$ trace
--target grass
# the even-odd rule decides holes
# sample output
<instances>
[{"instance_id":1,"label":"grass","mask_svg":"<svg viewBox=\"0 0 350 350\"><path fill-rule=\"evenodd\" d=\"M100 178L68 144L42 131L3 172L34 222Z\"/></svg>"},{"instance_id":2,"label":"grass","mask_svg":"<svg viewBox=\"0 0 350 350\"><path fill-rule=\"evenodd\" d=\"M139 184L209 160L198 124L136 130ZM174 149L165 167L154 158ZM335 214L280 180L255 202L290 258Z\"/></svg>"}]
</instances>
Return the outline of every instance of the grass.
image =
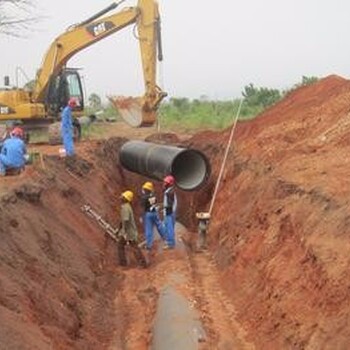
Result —
<instances>
[{"instance_id":1,"label":"grass","mask_svg":"<svg viewBox=\"0 0 350 350\"><path fill-rule=\"evenodd\" d=\"M194 131L202 129L222 130L232 125L239 106L239 100L234 101L204 102L196 101L190 102L186 100L181 104L167 103L161 107L159 116L161 125L163 129L182 131ZM253 119L264 109L261 107L251 107L244 104L243 103L239 117L239 121L245 121Z\"/></svg>"}]
</instances>

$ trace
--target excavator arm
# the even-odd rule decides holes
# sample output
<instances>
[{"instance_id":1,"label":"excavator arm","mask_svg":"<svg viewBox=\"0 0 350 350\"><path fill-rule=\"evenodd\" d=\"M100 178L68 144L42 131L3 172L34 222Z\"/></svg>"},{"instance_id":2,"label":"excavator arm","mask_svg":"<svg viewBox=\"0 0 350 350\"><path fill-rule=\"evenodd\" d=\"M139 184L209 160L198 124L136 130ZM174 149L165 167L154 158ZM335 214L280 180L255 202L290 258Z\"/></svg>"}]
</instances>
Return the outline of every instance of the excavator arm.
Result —
<instances>
[{"instance_id":1,"label":"excavator arm","mask_svg":"<svg viewBox=\"0 0 350 350\"><path fill-rule=\"evenodd\" d=\"M160 102L167 95L156 85L157 50L161 56L160 35L160 17L156 0L139 0L137 6L126 8L115 14L103 17L108 12L114 9L125 0L111 5L85 21L71 27L64 33L55 39L44 57L41 68L37 74L36 83L31 97L32 103L44 103L49 89L50 81L64 69L69 59L82 50L132 24L136 24L140 47L145 89L145 94L140 98L132 98L110 97L110 99L119 110L126 121L135 126L152 125L156 119L156 111Z\"/></svg>"}]
</instances>

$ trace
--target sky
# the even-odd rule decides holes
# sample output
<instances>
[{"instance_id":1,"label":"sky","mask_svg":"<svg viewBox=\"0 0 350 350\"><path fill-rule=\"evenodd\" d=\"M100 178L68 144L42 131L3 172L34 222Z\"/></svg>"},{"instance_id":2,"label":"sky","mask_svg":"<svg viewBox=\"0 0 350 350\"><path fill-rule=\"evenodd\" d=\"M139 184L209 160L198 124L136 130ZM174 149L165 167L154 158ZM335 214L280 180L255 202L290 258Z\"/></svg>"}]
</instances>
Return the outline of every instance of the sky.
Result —
<instances>
[{"instance_id":1,"label":"sky","mask_svg":"<svg viewBox=\"0 0 350 350\"><path fill-rule=\"evenodd\" d=\"M158 68L158 84L172 97L199 98L204 95L211 99L229 99L240 97L245 85L252 83L257 87L265 87L283 90L301 81L302 76L324 77L334 73L348 79L350 75L350 0L246 0L242 1L222 0L158 0L162 23L162 37L164 61ZM34 0L36 5L32 12L42 17L22 39L0 35L1 54L0 75L0 87L3 82L3 76L9 75L14 84L16 67L20 67L29 78L34 78L46 51L54 39L71 25L87 18L111 4L109 0L59 0ZM143 94L143 82L140 55L137 42L130 26L77 54L68 62L68 66L81 68L87 95L97 92L103 99L108 95L120 95L135 96ZM136 6L137 0L128 0L114 11L119 12L123 7ZM20 87L27 81L22 74L18 79Z\"/></svg>"}]
</instances>

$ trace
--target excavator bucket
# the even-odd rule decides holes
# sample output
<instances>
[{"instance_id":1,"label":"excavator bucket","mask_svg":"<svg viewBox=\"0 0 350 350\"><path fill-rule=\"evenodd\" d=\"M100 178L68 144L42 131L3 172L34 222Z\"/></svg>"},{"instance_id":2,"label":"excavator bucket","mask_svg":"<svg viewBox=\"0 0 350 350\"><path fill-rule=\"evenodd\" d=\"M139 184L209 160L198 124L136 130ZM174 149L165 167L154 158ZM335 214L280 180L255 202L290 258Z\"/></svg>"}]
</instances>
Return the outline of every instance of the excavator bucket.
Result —
<instances>
[{"instance_id":1,"label":"excavator bucket","mask_svg":"<svg viewBox=\"0 0 350 350\"><path fill-rule=\"evenodd\" d=\"M119 113L126 122L133 127L138 127L151 126L155 124L156 118L156 112L153 110L147 111L144 105L143 98L137 97L112 96L108 96L108 98L111 102L114 107Z\"/></svg>"}]
</instances>

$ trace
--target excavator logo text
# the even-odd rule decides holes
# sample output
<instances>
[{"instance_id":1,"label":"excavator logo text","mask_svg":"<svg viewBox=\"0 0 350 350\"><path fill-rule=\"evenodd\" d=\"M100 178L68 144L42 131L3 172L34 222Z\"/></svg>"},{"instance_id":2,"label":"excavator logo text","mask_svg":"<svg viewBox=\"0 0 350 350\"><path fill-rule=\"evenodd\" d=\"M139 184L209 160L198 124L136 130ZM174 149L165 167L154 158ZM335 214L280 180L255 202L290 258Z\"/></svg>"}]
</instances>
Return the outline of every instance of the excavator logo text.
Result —
<instances>
[{"instance_id":1,"label":"excavator logo text","mask_svg":"<svg viewBox=\"0 0 350 350\"><path fill-rule=\"evenodd\" d=\"M109 21L105 21L99 23L90 25L86 27L86 30L95 37L96 37L110 30L116 26L111 22Z\"/></svg>"},{"instance_id":2,"label":"excavator logo text","mask_svg":"<svg viewBox=\"0 0 350 350\"><path fill-rule=\"evenodd\" d=\"M9 114L14 113L14 110L11 108L5 105L1 105L0 103L0 114Z\"/></svg>"}]
</instances>

